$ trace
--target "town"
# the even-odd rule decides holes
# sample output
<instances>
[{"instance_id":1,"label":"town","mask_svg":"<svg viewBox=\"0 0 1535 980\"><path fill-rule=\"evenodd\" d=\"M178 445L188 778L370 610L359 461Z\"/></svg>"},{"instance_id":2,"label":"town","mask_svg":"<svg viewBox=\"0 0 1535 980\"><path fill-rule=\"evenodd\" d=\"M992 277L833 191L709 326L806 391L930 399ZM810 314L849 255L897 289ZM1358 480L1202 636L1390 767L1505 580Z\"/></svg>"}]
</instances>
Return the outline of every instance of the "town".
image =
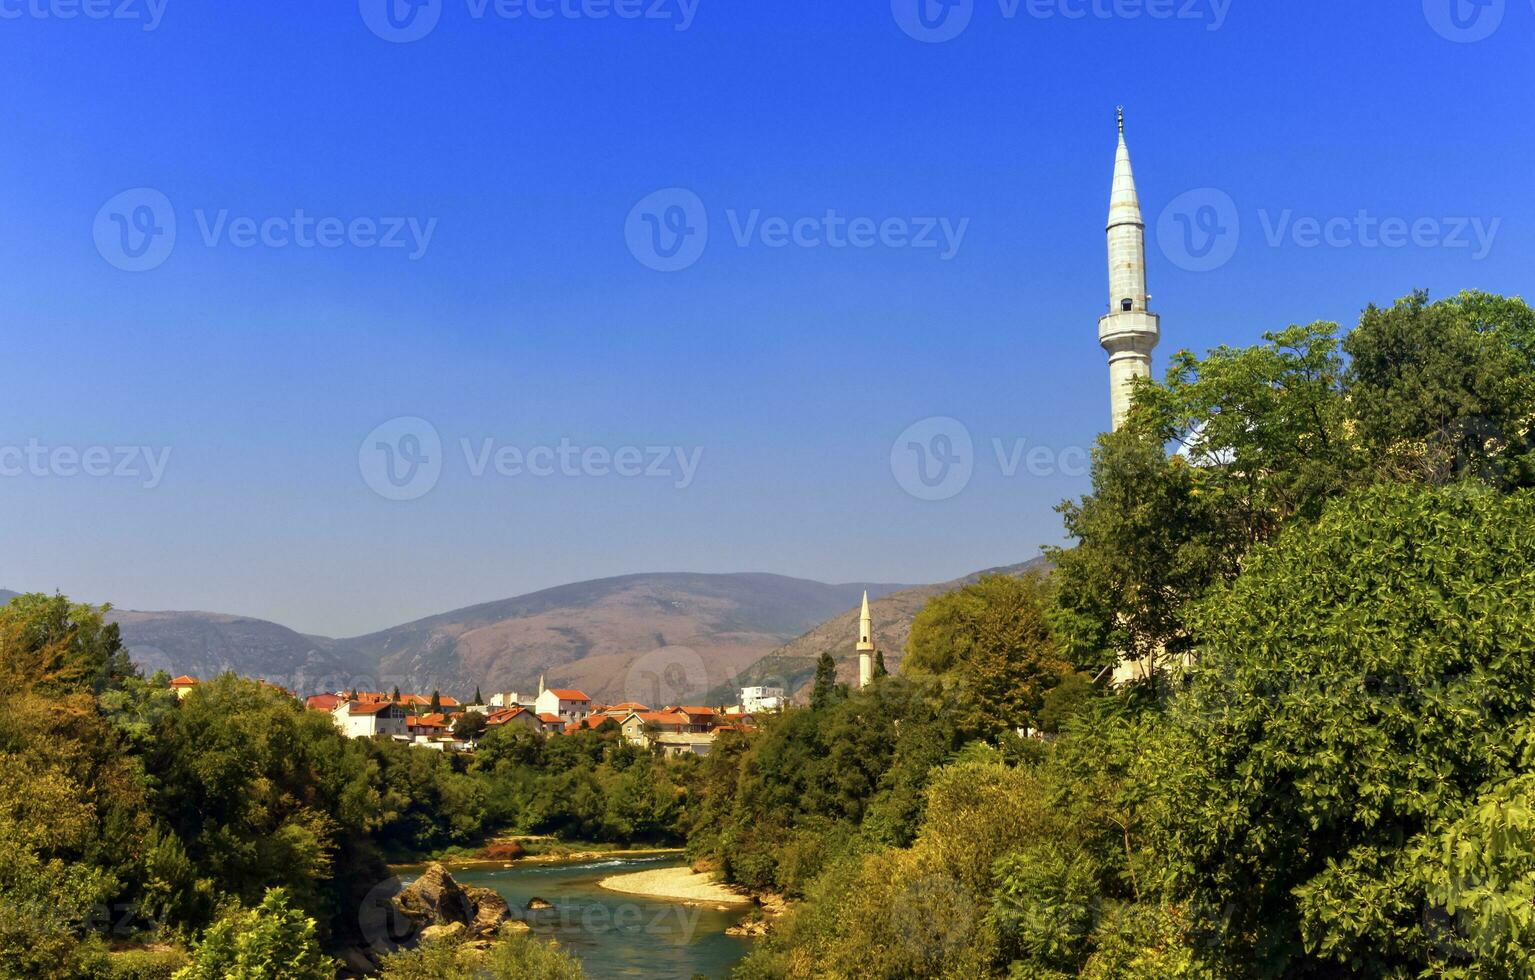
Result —
<instances>
[{"instance_id":1,"label":"town","mask_svg":"<svg viewBox=\"0 0 1535 980\"><path fill-rule=\"evenodd\" d=\"M613 724L630 743L669 757L707 754L714 741L723 733L753 731L758 714L781 710L786 701L782 688L752 687L740 689L740 703L730 706L669 705L657 709L634 701L605 706L578 689L547 688L541 680L537 695L503 692L465 703L436 691L429 696L401 692L340 691L315 694L303 698L305 708L329 714L343 734L353 738L386 738L439 751L472 752L485 732L509 724L549 736L571 734ZM198 678L182 674L168 683L179 699L188 696L200 683Z\"/></svg>"}]
</instances>

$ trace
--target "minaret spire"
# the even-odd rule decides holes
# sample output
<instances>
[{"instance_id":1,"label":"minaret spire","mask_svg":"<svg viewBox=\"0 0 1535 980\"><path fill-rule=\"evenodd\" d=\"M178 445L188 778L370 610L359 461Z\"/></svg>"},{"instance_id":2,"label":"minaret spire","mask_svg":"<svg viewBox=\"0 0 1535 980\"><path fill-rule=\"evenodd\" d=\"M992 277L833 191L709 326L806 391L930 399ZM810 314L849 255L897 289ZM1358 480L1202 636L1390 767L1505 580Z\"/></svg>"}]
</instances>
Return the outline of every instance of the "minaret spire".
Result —
<instances>
[{"instance_id":1,"label":"minaret spire","mask_svg":"<svg viewBox=\"0 0 1535 980\"><path fill-rule=\"evenodd\" d=\"M1118 111L1119 140L1117 149L1107 230L1110 291L1110 312L1099 321L1100 343L1110 355L1112 426L1117 429L1129 411L1131 400L1130 384L1133 378L1151 376L1151 352L1160 338L1159 316L1149 311L1145 257L1145 228L1128 147L1124 133L1124 114L1121 106Z\"/></svg>"},{"instance_id":2,"label":"minaret spire","mask_svg":"<svg viewBox=\"0 0 1535 980\"><path fill-rule=\"evenodd\" d=\"M860 617L859 638L856 648L859 660L859 689L867 688L874 680L874 660L876 651L872 628L872 618L867 591L864 592Z\"/></svg>"}]
</instances>

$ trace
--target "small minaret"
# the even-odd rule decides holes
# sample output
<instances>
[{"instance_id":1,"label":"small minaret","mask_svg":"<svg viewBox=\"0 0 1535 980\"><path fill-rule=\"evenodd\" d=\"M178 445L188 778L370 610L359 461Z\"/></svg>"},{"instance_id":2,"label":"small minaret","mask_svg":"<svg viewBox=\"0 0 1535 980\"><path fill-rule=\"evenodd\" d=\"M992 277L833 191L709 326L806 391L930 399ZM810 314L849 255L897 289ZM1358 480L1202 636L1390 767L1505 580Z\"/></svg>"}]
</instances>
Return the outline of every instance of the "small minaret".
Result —
<instances>
[{"instance_id":1,"label":"small minaret","mask_svg":"<svg viewBox=\"0 0 1535 980\"><path fill-rule=\"evenodd\" d=\"M541 696L546 692L545 674L541 673L539 681L539 695Z\"/></svg>"},{"instance_id":2,"label":"small minaret","mask_svg":"<svg viewBox=\"0 0 1535 980\"><path fill-rule=\"evenodd\" d=\"M1099 341L1109 355L1113 428L1117 429L1128 413L1131 402L1130 382L1134 377L1150 377L1152 352L1160 338L1159 316L1149 311L1145 254L1145 230L1124 130L1124 112L1121 106L1118 114L1119 136L1107 232L1110 288L1110 312L1099 320Z\"/></svg>"},{"instance_id":3,"label":"small minaret","mask_svg":"<svg viewBox=\"0 0 1535 980\"><path fill-rule=\"evenodd\" d=\"M867 688L874 680L875 660L876 649L872 633L872 620L867 591L864 594L860 618L859 639L856 647L859 661L859 689Z\"/></svg>"}]
</instances>

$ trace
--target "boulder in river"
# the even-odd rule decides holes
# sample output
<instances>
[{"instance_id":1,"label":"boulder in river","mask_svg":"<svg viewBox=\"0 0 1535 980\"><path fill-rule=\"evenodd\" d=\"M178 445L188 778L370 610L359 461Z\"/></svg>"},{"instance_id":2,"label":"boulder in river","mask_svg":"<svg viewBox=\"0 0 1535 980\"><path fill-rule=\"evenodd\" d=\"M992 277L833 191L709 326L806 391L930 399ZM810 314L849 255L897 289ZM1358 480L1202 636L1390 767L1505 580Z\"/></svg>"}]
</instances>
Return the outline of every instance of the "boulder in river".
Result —
<instances>
[{"instance_id":1,"label":"boulder in river","mask_svg":"<svg viewBox=\"0 0 1535 980\"><path fill-rule=\"evenodd\" d=\"M392 901L398 911L411 921L419 933L433 927L460 925L470 938L493 937L504 922L511 918L509 906L499 894L488 888L459 885L443 865L434 863L414 882L395 895Z\"/></svg>"},{"instance_id":2,"label":"boulder in river","mask_svg":"<svg viewBox=\"0 0 1535 980\"><path fill-rule=\"evenodd\" d=\"M527 903L526 908L531 911L539 911L553 909L553 904L539 897L534 897Z\"/></svg>"}]
</instances>

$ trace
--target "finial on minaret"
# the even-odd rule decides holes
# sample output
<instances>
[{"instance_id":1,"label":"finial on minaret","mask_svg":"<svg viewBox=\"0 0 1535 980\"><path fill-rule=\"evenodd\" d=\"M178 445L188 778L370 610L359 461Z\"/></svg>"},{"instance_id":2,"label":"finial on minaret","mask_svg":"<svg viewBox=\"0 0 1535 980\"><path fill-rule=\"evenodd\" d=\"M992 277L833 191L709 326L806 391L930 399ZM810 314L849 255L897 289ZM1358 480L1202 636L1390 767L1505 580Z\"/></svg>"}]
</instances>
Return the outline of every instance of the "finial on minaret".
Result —
<instances>
[{"instance_id":1,"label":"finial on minaret","mask_svg":"<svg viewBox=\"0 0 1535 980\"><path fill-rule=\"evenodd\" d=\"M1124 113L1124 105L1117 106L1118 126L1118 131L1121 137L1125 134Z\"/></svg>"}]
</instances>

